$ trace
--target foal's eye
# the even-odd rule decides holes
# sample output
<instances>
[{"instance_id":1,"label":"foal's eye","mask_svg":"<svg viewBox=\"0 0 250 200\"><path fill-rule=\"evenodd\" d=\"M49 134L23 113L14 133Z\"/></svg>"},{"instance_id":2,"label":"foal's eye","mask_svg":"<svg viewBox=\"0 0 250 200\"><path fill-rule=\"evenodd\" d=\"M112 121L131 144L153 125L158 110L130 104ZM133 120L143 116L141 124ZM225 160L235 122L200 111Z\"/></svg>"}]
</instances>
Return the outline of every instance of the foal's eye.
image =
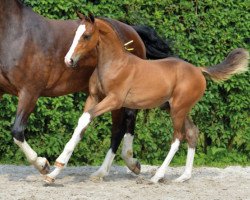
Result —
<instances>
[{"instance_id":1,"label":"foal's eye","mask_svg":"<svg viewBox=\"0 0 250 200\"><path fill-rule=\"evenodd\" d=\"M88 40L92 37L89 35L83 35L83 39L86 40Z\"/></svg>"}]
</instances>

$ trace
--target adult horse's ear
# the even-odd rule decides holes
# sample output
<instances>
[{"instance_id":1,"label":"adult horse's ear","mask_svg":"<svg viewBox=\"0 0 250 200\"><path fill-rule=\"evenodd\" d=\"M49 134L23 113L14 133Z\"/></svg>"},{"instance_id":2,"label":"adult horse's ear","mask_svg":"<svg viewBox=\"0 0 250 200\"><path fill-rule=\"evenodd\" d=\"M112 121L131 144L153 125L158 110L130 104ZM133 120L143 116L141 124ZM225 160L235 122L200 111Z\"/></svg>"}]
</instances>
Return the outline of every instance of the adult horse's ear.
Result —
<instances>
[{"instance_id":1,"label":"adult horse's ear","mask_svg":"<svg viewBox=\"0 0 250 200\"><path fill-rule=\"evenodd\" d=\"M82 20L86 17L83 15L83 14L78 11L76 11L77 16Z\"/></svg>"},{"instance_id":2,"label":"adult horse's ear","mask_svg":"<svg viewBox=\"0 0 250 200\"><path fill-rule=\"evenodd\" d=\"M88 17L93 24L95 22L95 18L93 14L94 13L90 13L89 12Z\"/></svg>"}]
</instances>

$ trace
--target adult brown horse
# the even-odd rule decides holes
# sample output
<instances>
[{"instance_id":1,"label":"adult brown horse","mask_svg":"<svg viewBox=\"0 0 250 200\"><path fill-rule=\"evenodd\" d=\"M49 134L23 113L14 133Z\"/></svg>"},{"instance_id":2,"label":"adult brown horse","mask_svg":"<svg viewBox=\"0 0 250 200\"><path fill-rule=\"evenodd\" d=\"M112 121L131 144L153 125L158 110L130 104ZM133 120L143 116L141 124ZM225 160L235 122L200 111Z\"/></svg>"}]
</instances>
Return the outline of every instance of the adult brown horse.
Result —
<instances>
[{"instance_id":1,"label":"adult brown horse","mask_svg":"<svg viewBox=\"0 0 250 200\"><path fill-rule=\"evenodd\" d=\"M57 165L56 169L47 176L47 181L51 181L60 173L61 167L67 163L76 145L81 139L83 132L92 119L104 113L125 107L133 109L145 109L157 107L167 102L170 104L170 115L174 126L173 140L170 151L162 165L150 180L155 183L164 176L168 166L179 147L181 141L186 138L188 145L188 150L186 166L184 173L175 181L182 182L191 178L192 169L195 152L195 147L197 142L198 130L189 117L188 114L192 108L204 94L206 87L206 81L203 73L215 80L220 81L228 79L232 75L247 70L249 54L245 49L234 49L223 62L212 67L197 67L180 59L174 58L169 58L153 61L143 60L124 50L123 44L115 30L108 24L100 20L95 20L91 14L90 17L81 16L82 21L77 30L74 41L77 41L70 49L66 57L72 61L66 62L69 67L77 63L79 59L90 51L97 48L98 56L98 65L90 79L90 94L87 99L83 115L80 118L77 126L72 137L65 147L63 152L56 161ZM108 167L111 163L114 156L110 150L107 159Z\"/></svg>"},{"instance_id":2,"label":"adult brown horse","mask_svg":"<svg viewBox=\"0 0 250 200\"><path fill-rule=\"evenodd\" d=\"M16 116L12 131L15 143L21 148L30 163L34 165L43 175L49 172L49 166L46 158L38 157L36 152L27 144L24 136L24 132L28 119L36 104L37 100L40 96L53 97L76 92L88 92L88 85L89 79L97 63L97 54L96 50L91 51L83 59L79 61L78 67L74 69L66 68L64 61L64 57L74 37L74 32L79 24L79 20L69 20L65 21L59 20L49 20L37 14L17 0L0 0L0 98L5 94L10 94L18 96L18 104ZM115 153L125 133L129 133L133 135L135 120L135 111L122 109L112 113L113 123L111 143L111 150ZM124 43L134 39L134 43L130 46L134 48L133 54L145 59L145 48L142 41L136 32L132 27L119 22L115 20L107 20L112 22L121 35ZM126 161L129 167L138 174L139 170L139 163L134 160L132 164ZM157 42L166 44L162 39ZM161 50L156 45L154 48ZM107 24L106 20L100 20Z\"/></svg>"}]
</instances>

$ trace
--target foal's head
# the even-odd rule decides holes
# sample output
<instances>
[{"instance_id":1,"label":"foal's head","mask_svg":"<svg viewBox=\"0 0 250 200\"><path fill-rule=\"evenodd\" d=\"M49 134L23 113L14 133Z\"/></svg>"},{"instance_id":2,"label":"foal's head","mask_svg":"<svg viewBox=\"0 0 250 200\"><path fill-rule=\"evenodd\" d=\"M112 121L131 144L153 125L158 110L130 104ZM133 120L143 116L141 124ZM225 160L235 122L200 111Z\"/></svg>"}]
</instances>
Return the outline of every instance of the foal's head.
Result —
<instances>
[{"instance_id":1,"label":"foal's head","mask_svg":"<svg viewBox=\"0 0 250 200\"><path fill-rule=\"evenodd\" d=\"M65 62L68 67L73 67L77 66L77 63L81 57L89 52L95 48L98 42L99 35L98 32L97 25L96 27L94 16L90 13L89 16L85 16L80 13L77 13L79 18L81 19L81 21L79 27L77 28L73 42L68 52L65 57Z\"/></svg>"}]
</instances>

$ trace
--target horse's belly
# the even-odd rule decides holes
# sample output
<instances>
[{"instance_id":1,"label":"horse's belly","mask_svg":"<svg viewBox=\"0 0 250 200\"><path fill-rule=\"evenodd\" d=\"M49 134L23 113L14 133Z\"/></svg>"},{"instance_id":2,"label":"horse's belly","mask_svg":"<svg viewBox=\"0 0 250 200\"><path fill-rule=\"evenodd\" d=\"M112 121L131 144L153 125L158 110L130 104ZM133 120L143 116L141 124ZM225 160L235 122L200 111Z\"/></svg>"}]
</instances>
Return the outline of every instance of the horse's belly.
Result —
<instances>
[{"instance_id":1,"label":"horse's belly","mask_svg":"<svg viewBox=\"0 0 250 200\"><path fill-rule=\"evenodd\" d=\"M164 88L157 90L149 90L151 89L145 90L130 91L126 98L124 102L124 107L130 108L133 109L147 109L154 108L160 106L169 100L171 91L168 88L164 87Z\"/></svg>"}]
</instances>

